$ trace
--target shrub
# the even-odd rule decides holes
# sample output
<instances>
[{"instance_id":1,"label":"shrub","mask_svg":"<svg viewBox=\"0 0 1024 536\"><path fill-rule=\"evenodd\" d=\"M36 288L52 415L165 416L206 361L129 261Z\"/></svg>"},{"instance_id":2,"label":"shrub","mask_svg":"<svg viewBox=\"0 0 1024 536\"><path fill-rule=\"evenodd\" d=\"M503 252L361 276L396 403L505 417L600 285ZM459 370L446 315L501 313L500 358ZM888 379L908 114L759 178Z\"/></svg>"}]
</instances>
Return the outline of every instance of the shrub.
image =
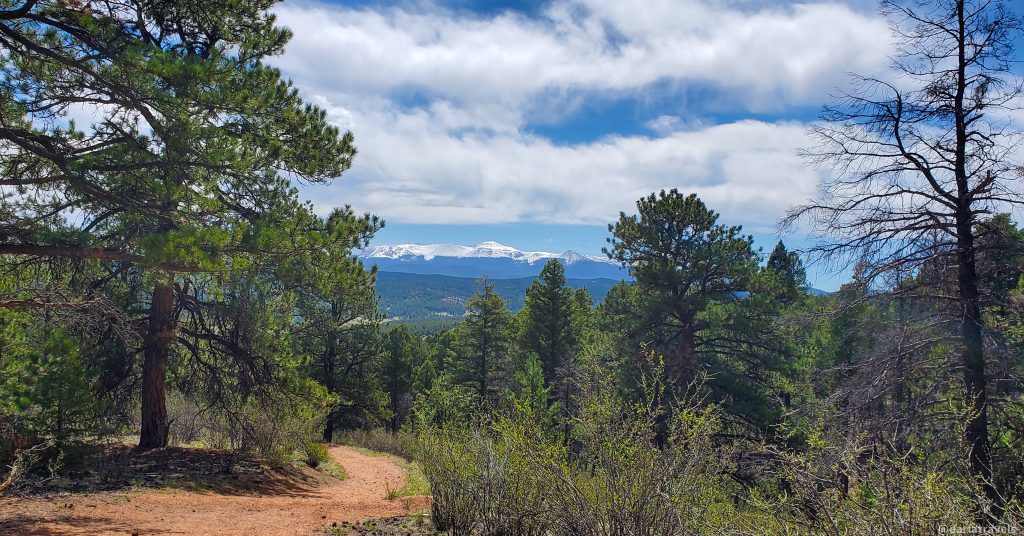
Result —
<instances>
[{"instance_id":1,"label":"shrub","mask_svg":"<svg viewBox=\"0 0 1024 536\"><path fill-rule=\"evenodd\" d=\"M304 460L307 465L312 468L316 468L331 459L326 445L322 443L311 441L306 443L304 451Z\"/></svg>"},{"instance_id":2,"label":"shrub","mask_svg":"<svg viewBox=\"0 0 1024 536\"><path fill-rule=\"evenodd\" d=\"M206 411L195 413L186 406L180 414L186 416L189 429L181 438L189 437L210 447L245 452L255 452L272 465L279 466L292 462L296 452L304 453L308 443L317 436L317 425L322 422L326 412L319 391L308 384L299 386L294 392L270 393L242 400L229 400L227 404L209 407Z\"/></svg>"},{"instance_id":3,"label":"shrub","mask_svg":"<svg viewBox=\"0 0 1024 536\"><path fill-rule=\"evenodd\" d=\"M735 512L729 492L735 488L723 475L723 453L712 441L719 428L716 408L681 408L671 416L627 405L611 396L593 398L581 411L568 444L545 428L543 419L523 414L499 416L481 430L423 430L416 455L434 493L433 518L436 528L458 534L502 534L512 536L531 536L544 534L589 535L679 535L721 531ZM669 421L669 437L660 444L653 431L658 418Z\"/></svg>"},{"instance_id":4,"label":"shrub","mask_svg":"<svg viewBox=\"0 0 1024 536\"><path fill-rule=\"evenodd\" d=\"M484 480L480 465L491 465L482 457L486 450L484 446L485 439L482 435L467 432L430 430L422 433L417 450L417 457L430 484L433 496L431 520L439 531L451 531L453 536L468 535L475 528L482 509L480 502L483 498L474 492Z\"/></svg>"},{"instance_id":5,"label":"shrub","mask_svg":"<svg viewBox=\"0 0 1024 536\"><path fill-rule=\"evenodd\" d=\"M744 515L737 519L736 526L742 534L766 535L779 533L835 535L858 534L939 534L943 527L971 527L977 524L976 503L985 496L961 462L965 457L951 452L926 454L922 448L912 447L903 452L874 445L859 438L844 441L839 433L814 435L807 452L782 451L767 449L760 453L760 458L767 461L759 471L764 475L746 502ZM997 524L1012 526L1017 523L1012 512Z\"/></svg>"}]
</instances>

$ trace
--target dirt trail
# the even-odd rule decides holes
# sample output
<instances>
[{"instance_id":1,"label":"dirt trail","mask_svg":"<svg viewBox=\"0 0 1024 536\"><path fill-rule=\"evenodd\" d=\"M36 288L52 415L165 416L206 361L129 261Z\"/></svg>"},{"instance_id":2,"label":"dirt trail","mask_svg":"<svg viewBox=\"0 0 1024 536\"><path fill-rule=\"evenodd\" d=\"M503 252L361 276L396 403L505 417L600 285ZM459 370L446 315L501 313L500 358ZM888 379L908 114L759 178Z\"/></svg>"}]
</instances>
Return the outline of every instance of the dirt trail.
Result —
<instances>
[{"instance_id":1,"label":"dirt trail","mask_svg":"<svg viewBox=\"0 0 1024 536\"><path fill-rule=\"evenodd\" d=\"M343 481L334 480L319 486L297 485L276 492L272 495L234 495L167 490L61 496L53 499L0 499L0 534L49 535L235 535L256 536L317 534L320 528L345 521L356 522L370 518L399 516L422 511L429 499L422 497L386 500L386 487L399 488L404 482L407 472L389 456L370 456L344 446L333 446L329 453L347 470L348 478Z\"/></svg>"}]
</instances>

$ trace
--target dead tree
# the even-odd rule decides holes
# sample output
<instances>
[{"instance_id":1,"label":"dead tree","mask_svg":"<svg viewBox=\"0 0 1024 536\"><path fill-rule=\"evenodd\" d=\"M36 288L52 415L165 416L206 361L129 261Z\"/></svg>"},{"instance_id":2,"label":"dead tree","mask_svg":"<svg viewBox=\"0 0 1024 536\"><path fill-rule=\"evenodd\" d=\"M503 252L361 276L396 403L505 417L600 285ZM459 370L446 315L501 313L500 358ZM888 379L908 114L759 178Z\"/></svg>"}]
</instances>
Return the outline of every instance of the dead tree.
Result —
<instances>
[{"instance_id":1,"label":"dead tree","mask_svg":"<svg viewBox=\"0 0 1024 536\"><path fill-rule=\"evenodd\" d=\"M873 276L896 270L913 272L930 263L949 266L950 286L955 292L949 297L958 327L962 376L970 410L964 440L969 451L970 465L991 504L999 505L999 495L992 480L987 391L977 257L982 224L993 214L1024 203L1018 152L1022 134L1013 128L1009 113L1020 105L1021 83L1010 71L1014 41L1021 31L1021 21L998 0L940 0L905 4L885 1L882 12L890 19L897 41L892 80L854 75L852 88L839 93L810 131L819 143L805 153L812 163L829 169L817 199L791 210L783 222L784 227L807 221L819 232L814 252L829 259L866 258Z\"/></svg>"}]
</instances>

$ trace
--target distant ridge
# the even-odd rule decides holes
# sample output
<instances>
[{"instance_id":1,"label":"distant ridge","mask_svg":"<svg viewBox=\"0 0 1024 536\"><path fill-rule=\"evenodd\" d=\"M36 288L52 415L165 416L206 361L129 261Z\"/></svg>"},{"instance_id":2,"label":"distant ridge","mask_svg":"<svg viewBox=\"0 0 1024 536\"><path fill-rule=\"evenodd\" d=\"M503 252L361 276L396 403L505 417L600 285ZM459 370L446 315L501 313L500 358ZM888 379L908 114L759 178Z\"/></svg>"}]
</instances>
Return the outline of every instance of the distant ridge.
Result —
<instances>
[{"instance_id":1,"label":"distant ridge","mask_svg":"<svg viewBox=\"0 0 1024 536\"><path fill-rule=\"evenodd\" d=\"M372 246L363 250L359 255L367 264L376 264L381 271L427 274L474 278L485 276L495 279L508 279L537 276L543 264L552 259L557 259L565 266L567 277L581 279L605 278L617 280L628 279L628 272L617 263L605 257L586 255L571 250L562 253L540 252L526 252L492 241L487 241L471 246L448 244L405 244Z\"/></svg>"},{"instance_id":2,"label":"distant ridge","mask_svg":"<svg viewBox=\"0 0 1024 536\"><path fill-rule=\"evenodd\" d=\"M405 244L373 246L363 250L360 256L366 258L380 258L397 259L405 257L420 257L427 261L437 257L468 258L507 258L526 262L530 264L555 258L570 264L582 261L589 261L617 265L606 257L584 255L570 250L559 254L547 252L525 252L491 241L487 241L471 246L447 244Z\"/></svg>"},{"instance_id":3,"label":"distant ridge","mask_svg":"<svg viewBox=\"0 0 1024 536\"><path fill-rule=\"evenodd\" d=\"M380 308L385 317L393 321L411 321L448 318L454 320L462 319L467 301L479 288L476 279L427 274L416 274L393 272L378 272L377 277L377 291L380 298ZM495 291L507 301L512 312L523 308L527 289L534 282L534 277L494 280ZM619 281L605 278L584 279L569 278L567 282L571 288L587 288L596 304L606 296L606 292Z\"/></svg>"}]
</instances>

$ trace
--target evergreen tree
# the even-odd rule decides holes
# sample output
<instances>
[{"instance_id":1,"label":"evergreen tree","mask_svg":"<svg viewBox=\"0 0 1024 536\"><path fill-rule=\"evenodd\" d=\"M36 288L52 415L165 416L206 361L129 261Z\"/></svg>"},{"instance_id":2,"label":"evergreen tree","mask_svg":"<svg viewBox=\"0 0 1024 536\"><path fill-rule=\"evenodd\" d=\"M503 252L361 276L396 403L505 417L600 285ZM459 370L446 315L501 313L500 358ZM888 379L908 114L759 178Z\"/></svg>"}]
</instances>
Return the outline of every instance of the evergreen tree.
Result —
<instances>
[{"instance_id":1,"label":"evergreen tree","mask_svg":"<svg viewBox=\"0 0 1024 536\"><path fill-rule=\"evenodd\" d=\"M573 317L573 291L567 285L564 267L559 260L552 259L545 264L538 277L527 290L524 309L524 323L520 339L523 347L532 352L538 357L542 367L545 386L553 386L556 380L558 370L569 361L574 350L575 336L572 323Z\"/></svg>"},{"instance_id":2,"label":"evergreen tree","mask_svg":"<svg viewBox=\"0 0 1024 536\"><path fill-rule=\"evenodd\" d=\"M413 378L413 372L417 364L426 361L427 349L421 337L412 333L404 326L400 325L389 331L385 337L385 351L381 374L383 387L388 394L390 410L389 428L394 432L402 425L411 409Z\"/></svg>"},{"instance_id":3,"label":"evergreen tree","mask_svg":"<svg viewBox=\"0 0 1024 536\"><path fill-rule=\"evenodd\" d=\"M510 333L511 315L504 299L495 292L493 284L483 278L481 291L471 297L467 304L466 318L460 327L459 378L461 382L474 388L481 403L487 405L495 403L500 386L509 378L508 353L511 340Z\"/></svg>"},{"instance_id":4,"label":"evergreen tree","mask_svg":"<svg viewBox=\"0 0 1024 536\"><path fill-rule=\"evenodd\" d=\"M617 323L639 363L660 368L657 362L647 363L652 356L664 359L664 374L677 395L683 395L702 374L709 376L708 384L721 398L735 405L736 412L767 426L773 414L765 389L772 382L771 373L780 367L778 342L768 333L777 307L758 268L759 254L752 248L753 237L742 235L740 227L717 224L718 216L694 195L684 196L674 190L651 195L636 202L639 214L630 217L623 213L617 223L608 227L613 234L605 253L625 265L636 280L633 290L626 286L608 293L616 314L625 317Z\"/></svg>"},{"instance_id":5,"label":"evergreen tree","mask_svg":"<svg viewBox=\"0 0 1024 536\"><path fill-rule=\"evenodd\" d=\"M359 226L351 226L354 219L349 208L335 210L329 218L321 222L322 232L331 237L326 248L295 256L279 270L280 278L297 289L298 295L294 317L301 319L294 329L297 335L297 350L309 364L311 377L319 383L335 398L326 417L323 435L325 441L331 441L336 426L366 426L378 421L385 411L385 394L381 387L378 375L383 349L377 298L374 290L375 272L367 271L352 251L364 247L379 226L372 218L364 217Z\"/></svg>"},{"instance_id":6,"label":"evergreen tree","mask_svg":"<svg viewBox=\"0 0 1024 536\"><path fill-rule=\"evenodd\" d=\"M806 271L797 253L788 251L780 239L776 245L769 257L766 266L768 270L775 274L782 286L781 298L787 302L791 302L804 292L807 287Z\"/></svg>"},{"instance_id":7,"label":"evergreen tree","mask_svg":"<svg viewBox=\"0 0 1024 536\"><path fill-rule=\"evenodd\" d=\"M262 60L282 51L290 33L275 25L271 0L177 3L130 0L116 3L32 2L0 13L0 40L5 52L0 60L0 111L5 127L0 133L0 182L18 189L20 195L3 198L1 254L47 259L67 257L111 262L115 270L141 269L150 292L138 300L148 308L148 326L143 334L140 447L166 447L168 430L165 391L167 365L174 353L185 297L194 274L208 270L229 271L317 246L304 234L313 217L311 207L298 202L290 177L317 184L335 178L348 168L355 152L350 136L329 125L323 111L305 104L290 83ZM70 106L93 106L99 117L91 126L62 121Z\"/></svg>"},{"instance_id":8,"label":"evergreen tree","mask_svg":"<svg viewBox=\"0 0 1024 536\"><path fill-rule=\"evenodd\" d=\"M506 398L514 410L521 416L531 420L539 425L543 431L550 433L554 431L561 409L559 402L551 403L552 394L551 388L545 386L542 364L536 355L530 355L525 362L523 367L514 374L514 386L508 391Z\"/></svg>"},{"instance_id":9,"label":"evergreen tree","mask_svg":"<svg viewBox=\"0 0 1024 536\"><path fill-rule=\"evenodd\" d=\"M557 260L551 260L543 268L539 276L528 289L524 308L520 314L523 324L520 334L520 345L538 359L543 373L543 383L551 398L551 405L558 408L563 434L567 440L571 422L576 410L575 398L578 381L578 359L584 336L590 328L589 324L592 302L589 292L583 288L575 290L568 287L563 265Z\"/></svg>"},{"instance_id":10,"label":"evergreen tree","mask_svg":"<svg viewBox=\"0 0 1024 536\"><path fill-rule=\"evenodd\" d=\"M740 234L741 228L717 224L718 214L708 208L693 194L685 197L675 189L651 195L637 202L638 215L628 216L623 212L617 224L609 226L611 248L604 251L628 268L643 296L640 322L644 340L665 354L666 370L674 384L683 389L697 377L700 353L719 351L715 339L702 336L713 326L704 315L713 305L740 300L757 268L757 255L752 246L752 238Z\"/></svg>"},{"instance_id":11,"label":"evergreen tree","mask_svg":"<svg viewBox=\"0 0 1024 536\"><path fill-rule=\"evenodd\" d=\"M43 318L40 325L31 326L24 323L29 317L23 314L5 312L0 318L0 322L4 343L0 356L0 415L11 414L24 416L23 425L32 433L61 443L69 439L84 437L96 432L103 401L98 398L97 374L82 358L78 343L70 332L53 328L51 319Z\"/></svg>"}]
</instances>

